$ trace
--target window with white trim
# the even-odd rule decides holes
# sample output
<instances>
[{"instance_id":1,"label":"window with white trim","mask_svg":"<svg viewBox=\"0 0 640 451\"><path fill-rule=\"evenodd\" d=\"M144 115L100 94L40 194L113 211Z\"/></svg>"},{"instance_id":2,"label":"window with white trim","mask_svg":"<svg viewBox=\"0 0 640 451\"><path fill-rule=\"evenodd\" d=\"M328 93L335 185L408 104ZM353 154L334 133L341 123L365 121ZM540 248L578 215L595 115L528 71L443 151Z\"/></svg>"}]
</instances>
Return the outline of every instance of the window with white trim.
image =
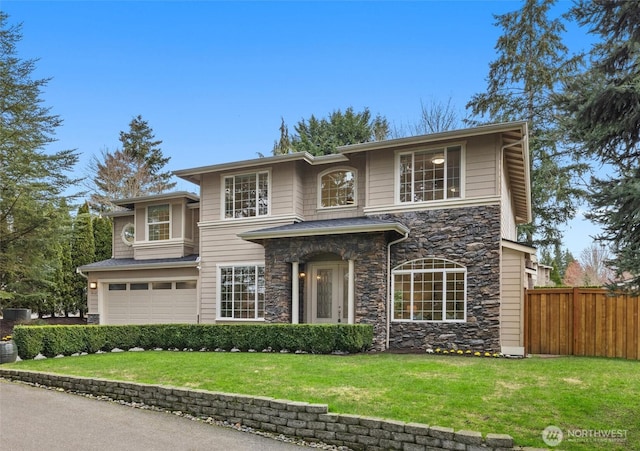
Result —
<instances>
[{"instance_id":1,"label":"window with white trim","mask_svg":"<svg viewBox=\"0 0 640 451\"><path fill-rule=\"evenodd\" d=\"M434 149L424 150L399 154L399 202L406 203L424 202L456 198L461 198L461 174L462 146L457 145Z\"/></svg>"},{"instance_id":2,"label":"window with white trim","mask_svg":"<svg viewBox=\"0 0 640 451\"><path fill-rule=\"evenodd\" d=\"M220 300L219 317L223 319L264 319L265 295L265 278L263 265L238 265L236 266L221 266L219 282L220 286Z\"/></svg>"},{"instance_id":3,"label":"window with white trim","mask_svg":"<svg viewBox=\"0 0 640 451\"><path fill-rule=\"evenodd\" d=\"M164 205L149 206L147 209L147 221L148 239L149 241L168 240L170 237L170 204L162 204Z\"/></svg>"},{"instance_id":4,"label":"window with white trim","mask_svg":"<svg viewBox=\"0 0 640 451\"><path fill-rule=\"evenodd\" d=\"M339 169L326 172L320 174L319 179L319 208L327 208L348 206L352 206L356 204L356 180L355 171L348 169Z\"/></svg>"},{"instance_id":5,"label":"window with white trim","mask_svg":"<svg viewBox=\"0 0 640 451\"><path fill-rule=\"evenodd\" d=\"M392 272L393 314L394 321L418 321L461 322L466 320L466 268L454 262L442 259L428 258L408 262L394 268Z\"/></svg>"},{"instance_id":6,"label":"window with white trim","mask_svg":"<svg viewBox=\"0 0 640 451\"><path fill-rule=\"evenodd\" d=\"M225 207L225 218L244 218L269 215L269 172L259 172L255 173L238 175L224 177Z\"/></svg>"}]
</instances>

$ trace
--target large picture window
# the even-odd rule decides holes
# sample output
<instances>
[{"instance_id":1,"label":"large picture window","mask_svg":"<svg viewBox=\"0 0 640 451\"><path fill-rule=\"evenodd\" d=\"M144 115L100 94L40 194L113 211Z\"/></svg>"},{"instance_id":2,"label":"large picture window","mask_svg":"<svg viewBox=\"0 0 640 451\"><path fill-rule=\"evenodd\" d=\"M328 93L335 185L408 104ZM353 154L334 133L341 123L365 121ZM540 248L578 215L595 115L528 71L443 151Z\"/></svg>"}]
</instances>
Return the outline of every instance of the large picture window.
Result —
<instances>
[{"instance_id":1,"label":"large picture window","mask_svg":"<svg viewBox=\"0 0 640 451\"><path fill-rule=\"evenodd\" d=\"M264 216L268 214L269 200L269 187L268 172L261 172L257 173L230 176L224 178L225 199L225 218L244 218L260 216Z\"/></svg>"},{"instance_id":2,"label":"large picture window","mask_svg":"<svg viewBox=\"0 0 640 451\"><path fill-rule=\"evenodd\" d=\"M220 266L220 306L219 317L225 319L264 319L265 291L264 266L260 265L243 265L241 266Z\"/></svg>"},{"instance_id":3,"label":"large picture window","mask_svg":"<svg viewBox=\"0 0 640 451\"><path fill-rule=\"evenodd\" d=\"M148 238L151 241L166 240L170 239L170 207L168 203L163 205L151 206L147 208L147 216Z\"/></svg>"},{"instance_id":4,"label":"large picture window","mask_svg":"<svg viewBox=\"0 0 640 451\"><path fill-rule=\"evenodd\" d=\"M418 202L424 202L456 198L461 198L461 159L462 149L460 145L401 154L399 158L400 177L399 198L401 203Z\"/></svg>"},{"instance_id":5,"label":"large picture window","mask_svg":"<svg viewBox=\"0 0 640 451\"><path fill-rule=\"evenodd\" d=\"M397 321L465 321L466 317L466 268L449 260L429 258L412 261L394 268L392 280L392 293L394 293L393 308L393 319Z\"/></svg>"},{"instance_id":6,"label":"large picture window","mask_svg":"<svg viewBox=\"0 0 640 451\"><path fill-rule=\"evenodd\" d=\"M319 189L320 195L319 204L320 208L326 208L348 206L356 205L356 179L354 171L346 169L340 169L320 174L320 185Z\"/></svg>"}]
</instances>

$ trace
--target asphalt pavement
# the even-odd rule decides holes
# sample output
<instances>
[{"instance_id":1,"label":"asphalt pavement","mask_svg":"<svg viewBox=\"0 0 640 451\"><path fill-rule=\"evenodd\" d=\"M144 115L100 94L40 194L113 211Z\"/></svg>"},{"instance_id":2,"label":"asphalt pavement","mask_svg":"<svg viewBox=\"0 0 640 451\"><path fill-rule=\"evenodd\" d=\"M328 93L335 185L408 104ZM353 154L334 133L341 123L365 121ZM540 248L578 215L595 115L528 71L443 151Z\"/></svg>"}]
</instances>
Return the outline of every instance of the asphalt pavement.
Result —
<instances>
[{"instance_id":1,"label":"asphalt pavement","mask_svg":"<svg viewBox=\"0 0 640 451\"><path fill-rule=\"evenodd\" d=\"M66 393L34 387L23 384L0 381L0 450L5 451L54 451L59 450L72 451L76 450L89 451L138 451L223 450L227 451L246 450L262 450L267 451L305 449L299 446L252 434L188 419L173 414L141 409Z\"/></svg>"}]
</instances>

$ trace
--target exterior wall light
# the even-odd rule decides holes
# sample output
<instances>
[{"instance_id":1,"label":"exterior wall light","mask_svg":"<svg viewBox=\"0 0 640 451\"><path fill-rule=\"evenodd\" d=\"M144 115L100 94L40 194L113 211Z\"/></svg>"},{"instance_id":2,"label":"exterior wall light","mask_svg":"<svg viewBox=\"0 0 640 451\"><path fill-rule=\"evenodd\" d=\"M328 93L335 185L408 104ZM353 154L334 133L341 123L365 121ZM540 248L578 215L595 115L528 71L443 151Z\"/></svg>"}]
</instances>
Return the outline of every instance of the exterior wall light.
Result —
<instances>
[{"instance_id":1,"label":"exterior wall light","mask_svg":"<svg viewBox=\"0 0 640 451\"><path fill-rule=\"evenodd\" d=\"M98 285L97 282L93 281L89 283L89 288L92 289L96 289Z\"/></svg>"}]
</instances>

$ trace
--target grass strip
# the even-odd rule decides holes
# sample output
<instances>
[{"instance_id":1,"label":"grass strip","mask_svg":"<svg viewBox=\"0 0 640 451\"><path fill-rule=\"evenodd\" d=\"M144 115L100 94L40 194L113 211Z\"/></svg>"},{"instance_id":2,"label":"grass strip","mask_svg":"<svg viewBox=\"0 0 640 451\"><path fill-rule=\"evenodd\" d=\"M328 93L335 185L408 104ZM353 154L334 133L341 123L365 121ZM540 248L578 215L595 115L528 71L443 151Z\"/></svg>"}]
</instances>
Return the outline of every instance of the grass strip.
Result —
<instances>
[{"instance_id":1,"label":"grass strip","mask_svg":"<svg viewBox=\"0 0 640 451\"><path fill-rule=\"evenodd\" d=\"M640 362L615 359L568 357L523 359L519 360L425 355L404 355L385 353L338 356L327 355L148 351L112 353L55 359L24 361L4 366L64 374L157 384L327 404L331 411L478 431L511 434L518 445L545 447L541 434L545 427L553 425L563 430L627 430L626 440L620 443L597 439L565 440L557 449L579 450L606 449L640 449Z\"/></svg>"}]
</instances>

